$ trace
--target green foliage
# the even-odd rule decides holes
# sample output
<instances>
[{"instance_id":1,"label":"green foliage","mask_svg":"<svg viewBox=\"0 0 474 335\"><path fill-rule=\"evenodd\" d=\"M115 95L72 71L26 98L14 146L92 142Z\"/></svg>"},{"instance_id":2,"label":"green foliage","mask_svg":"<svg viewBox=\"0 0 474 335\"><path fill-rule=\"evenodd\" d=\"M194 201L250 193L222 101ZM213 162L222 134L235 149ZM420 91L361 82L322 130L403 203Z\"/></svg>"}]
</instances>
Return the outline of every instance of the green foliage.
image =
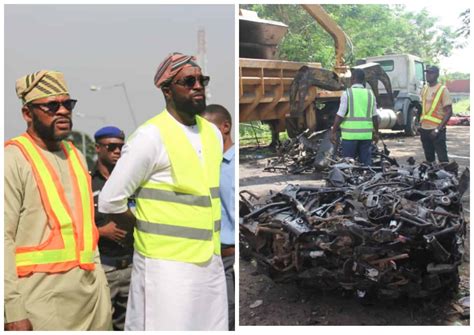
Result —
<instances>
[{"instance_id":1,"label":"green foliage","mask_svg":"<svg viewBox=\"0 0 474 335\"><path fill-rule=\"evenodd\" d=\"M440 76L440 81L443 82L455 80L469 80L470 78L470 74L468 73L456 72L452 72L454 73L448 73L445 75Z\"/></svg>"},{"instance_id":2,"label":"green foliage","mask_svg":"<svg viewBox=\"0 0 474 335\"><path fill-rule=\"evenodd\" d=\"M239 145L243 147L243 146L247 146L268 145L271 143L271 131L269 125L259 121L254 122L247 122L239 123ZM289 138L286 132L278 134L281 142Z\"/></svg>"},{"instance_id":3,"label":"green foliage","mask_svg":"<svg viewBox=\"0 0 474 335\"><path fill-rule=\"evenodd\" d=\"M467 40L469 39L470 33L470 9L468 8L459 15L459 17L462 21L462 25L456 32L457 34Z\"/></svg>"},{"instance_id":4,"label":"green foliage","mask_svg":"<svg viewBox=\"0 0 474 335\"><path fill-rule=\"evenodd\" d=\"M341 27L350 38L354 47L352 57L349 53L346 58L348 65L353 65L353 60L371 56L401 53L409 53L420 57L428 63L437 63L441 56L447 57L451 55L458 34L449 27L438 25L437 18L430 16L426 9L416 12L410 12L406 10L404 5L347 4L343 5L332 4L323 6L328 13ZM334 63L334 41L300 5L265 5L260 4L243 6L244 8L257 11L260 17L282 22L289 25L289 30L279 47L279 58L284 60L310 62L321 62L324 68L331 68Z\"/></svg>"},{"instance_id":5,"label":"green foliage","mask_svg":"<svg viewBox=\"0 0 474 335\"><path fill-rule=\"evenodd\" d=\"M88 168L90 169L94 166L96 153L95 150L95 141L88 135L82 132L76 131L72 131L68 138L68 140L73 142L74 146L84 155L84 144L86 149L86 153L85 157L87 162Z\"/></svg>"},{"instance_id":6,"label":"green foliage","mask_svg":"<svg viewBox=\"0 0 474 335\"><path fill-rule=\"evenodd\" d=\"M461 115L470 115L470 99L467 99L469 98L458 101L458 102L453 104L453 114L456 115L460 114Z\"/></svg>"}]
</instances>

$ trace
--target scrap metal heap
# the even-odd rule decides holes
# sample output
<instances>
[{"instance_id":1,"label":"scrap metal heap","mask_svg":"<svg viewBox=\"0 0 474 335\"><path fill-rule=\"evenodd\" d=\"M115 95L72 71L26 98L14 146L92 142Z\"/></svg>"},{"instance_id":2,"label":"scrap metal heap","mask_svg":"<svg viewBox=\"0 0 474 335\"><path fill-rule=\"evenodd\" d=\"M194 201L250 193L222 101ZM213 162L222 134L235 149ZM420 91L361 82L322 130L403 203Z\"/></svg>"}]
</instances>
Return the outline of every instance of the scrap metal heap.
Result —
<instances>
[{"instance_id":1,"label":"scrap metal heap","mask_svg":"<svg viewBox=\"0 0 474 335\"><path fill-rule=\"evenodd\" d=\"M376 168L360 166L351 162L343 162L333 166L326 180L326 187L314 187L289 185L277 193L271 193L264 198L259 198L247 191L241 191L240 214L241 255L255 258L260 270L276 281L297 281L303 284L326 290L340 288L356 292L361 297L365 295L378 298L425 297L456 289L459 281L458 268L462 260L464 238L466 230L461 198L469 185L469 169L465 170L459 180L456 162L443 166L423 164L403 167L384 164Z\"/></svg>"},{"instance_id":2,"label":"scrap metal heap","mask_svg":"<svg viewBox=\"0 0 474 335\"><path fill-rule=\"evenodd\" d=\"M271 172L282 172L290 174L298 174L306 172L325 172L336 164L343 161L342 156L341 147L333 145L330 140L331 133L330 130L314 131L308 129L292 139L288 139L277 148L277 158L268 160L264 171ZM379 166L385 162L391 165L398 165L395 159L389 157L389 152L385 144L383 150L373 145L372 158L373 166Z\"/></svg>"}]
</instances>

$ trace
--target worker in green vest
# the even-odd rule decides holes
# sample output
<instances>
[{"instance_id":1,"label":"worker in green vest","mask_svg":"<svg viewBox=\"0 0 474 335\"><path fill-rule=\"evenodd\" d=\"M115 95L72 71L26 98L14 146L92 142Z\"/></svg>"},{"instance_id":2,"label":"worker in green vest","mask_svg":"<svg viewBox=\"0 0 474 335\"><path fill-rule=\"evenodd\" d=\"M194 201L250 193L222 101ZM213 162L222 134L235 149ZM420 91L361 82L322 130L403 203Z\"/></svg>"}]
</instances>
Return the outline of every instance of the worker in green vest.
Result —
<instances>
[{"instance_id":1,"label":"worker in green vest","mask_svg":"<svg viewBox=\"0 0 474 335\"><path fill-rule=\"evenodd\" d=\"M352 86L341 95L340 104L332 129L331 139L332 143L336 144L338 130L341 129L342 149L343 157L358 158L360 163L364 165L371 165L371 146L372 140L378 141L378 118L376 112L376 103L374 95L371 89L364 88L365 74L361 69L353 69L351 81Z\"/></svg>"}]
</instances>

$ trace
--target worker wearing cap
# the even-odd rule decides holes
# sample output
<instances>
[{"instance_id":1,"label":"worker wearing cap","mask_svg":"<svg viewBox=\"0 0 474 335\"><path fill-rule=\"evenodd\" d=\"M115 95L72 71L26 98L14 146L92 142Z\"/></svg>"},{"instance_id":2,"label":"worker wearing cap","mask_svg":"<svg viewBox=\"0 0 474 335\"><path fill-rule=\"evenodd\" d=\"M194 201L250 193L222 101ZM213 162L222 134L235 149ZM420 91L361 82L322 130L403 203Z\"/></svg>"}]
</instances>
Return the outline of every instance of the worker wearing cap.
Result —
<instances>
[{"instance_id":1,"label":"worker wearing cap","mask_svg":"<svg viewBox=\"0 0 474 335\"><path fill-rule=\"evenodd\" d=\"M95 223L98 228L99 234L99 246L101 262L105 272L109 286L112 305L112 318L114 330L123 330L124 328L126 310L131 274L133 251L133 238L132 229L126 230L118 226L116 222L112 221L105 214L98 212L98 197L103 187L113 170L117 162L121 155L121 150L124 145L125 133L117 127L111 126L100 128L94 135L96 152L98 157L96 164L90 173L92 178L92 189L94 198L95 216Z\"/></svg>"},{"instance_id":2,"label":"worker wearing cap","mask_svg":"<svg viewBox=\"0 0 474 335\"><path fill-rule=\"evenodd\" d=\"M20 78L16 83L16 92L22 103L22 114L27 126L26 132L6 142L4 153L4 314L4 330L111 330L110 296L105 275L100 263L97 247L98 233L94 223L94 214L90 178L83 155L66 139L72 131L72 111L77 101L71 99L63 74L56 71L42 70Z\"/></svg>"},{"instance_id":3,"label":"worker wearing cap","mask_svg":"<svg viewBox=\"0 0 474 335\"><path fill-rule=\"evenodd\" d=\"M427 66L425 71L427 84L422 91L422 113L420 119L420 137L425 155L426 161L430 163L435 162L435 153L438 157L439 162L449 162L446 141L446 126L452 114L452 101L448 90L445 86L438 82L439 72L439 68L435 66Z\"/></svg>"},{"instance_id":4,"label":"worker wearing cap","mask_svg":"<svg viewBox=\"0 0 474 335\"><path fill-rule=\"evenodd\" d=\"M205 109L205 88L210 78L203 75L193 56L173 52L159 66L153 82L164 94L166 109L146 122L131 135L117 164L99 196L99 211L110 214L113 221L120 223L130 219L135 220L133 268L124 330L228 330L226 286L223 263L221 258L220 229L221 207L219 197L219 177L222 158L222 137L216 126L197 115ZM127 207L127 198L136 192L136 210L135 217Z\"/></svg>"},{"instance_id":5,"label":"worker wearing cap","mask_svg":"<svg viewBox=\"0 0 474 335\"><path fill-rule=\"evenodd\" d=\"M341 96L339 109L336 115L331 135L331 141L334 145L337 141L337 132L341 128L342 150L343 157L358 158L360 163L367 166L371 165L371 150L372 140L377 141L378 137L378 119L376 111L376 100L372 90L364 87L365 77L365 73L360 69L352 69L352 75L351 80L352 84L351 88L347 89Z\"/></svg>"}]
</instances>

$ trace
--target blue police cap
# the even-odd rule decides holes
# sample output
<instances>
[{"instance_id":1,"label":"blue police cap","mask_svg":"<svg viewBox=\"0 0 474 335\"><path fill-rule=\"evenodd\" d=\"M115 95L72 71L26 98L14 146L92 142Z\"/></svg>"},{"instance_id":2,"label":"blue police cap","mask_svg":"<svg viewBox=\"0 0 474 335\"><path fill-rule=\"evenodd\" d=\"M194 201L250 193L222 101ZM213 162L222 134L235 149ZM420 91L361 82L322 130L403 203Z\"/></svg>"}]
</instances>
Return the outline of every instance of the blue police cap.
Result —
<instances>
[{"instance_id":1,"label":"blue police cap","mask_svg":"<svg viewBox=\"0 0 474 335\"><path fill-rule=\"evenodd\" d=\"M112 137L115 138L119 138L123 140L125 139L125 135L123 131L116 127L112 126L107 126L98 130L94 135L94 136L96 143L99 139Z\"/></svg>"}]
</instances>

